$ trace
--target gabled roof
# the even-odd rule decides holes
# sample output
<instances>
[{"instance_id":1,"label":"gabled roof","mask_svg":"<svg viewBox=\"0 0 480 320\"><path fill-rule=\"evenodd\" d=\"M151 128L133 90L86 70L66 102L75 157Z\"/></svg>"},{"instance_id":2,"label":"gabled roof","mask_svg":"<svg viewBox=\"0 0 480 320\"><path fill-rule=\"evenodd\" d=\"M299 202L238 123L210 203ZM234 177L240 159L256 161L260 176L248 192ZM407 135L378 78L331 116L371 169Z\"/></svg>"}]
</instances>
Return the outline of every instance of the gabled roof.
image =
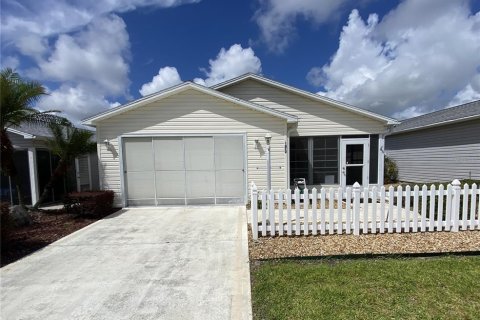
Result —
<instances>
[{"instance_id":1,"label":"gabled roof","mask_svg":"<svg viewBox=\"0 0 480 320\"><path fill-rule=\"evenodd\" d=\"M480 100L444 109L419 116L404 120L392 129L391 134L395 134L397 133L417 130L452 123L470 120L476 118L480 118Z\"/></svg>"},{"instance_id":2,"label":"gabled roof","mask_svg":"<svg viewBox=\"0 0 480 320\"><path fill-rule=\"evenodd\" d=\"M218 90L248 79L252 79L265 84L311 99L321 102L349 111L374 119L382 121L388 124L399 124L397 120L365 110L333 99L296 88L270 79L251 73L247 73L240 76L218 84L211 87L213 89Z\"/></svg>"},{"instance_id":3,"label":"gabled roof","mask_svg":"<svg viewBox=\"0 0 480 320\"><path fill-rule=\"evenodd\" d=\"M297 117L292 115L269 108L264 106L240 99L204 86L188 81L160 91L112 109L100 113L85 119L81 122L85 125L95 126L95 122L101 121L122 113L138 108L152 102L164 99L168 97L188 89L192 89L236 104L245 107L277 117L285 120L289 123L293 123L297 122Z\"/></svg>"}]
</instances>

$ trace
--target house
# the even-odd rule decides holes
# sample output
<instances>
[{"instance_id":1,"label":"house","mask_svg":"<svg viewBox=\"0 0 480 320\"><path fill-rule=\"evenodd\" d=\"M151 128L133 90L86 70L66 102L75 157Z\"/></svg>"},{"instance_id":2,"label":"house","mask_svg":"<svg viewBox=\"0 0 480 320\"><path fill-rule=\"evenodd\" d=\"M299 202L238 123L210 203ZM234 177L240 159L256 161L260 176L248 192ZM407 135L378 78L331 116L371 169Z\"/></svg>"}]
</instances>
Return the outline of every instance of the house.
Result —
<instances>
[{"instance_id":1,"label":"house","mask_svg":"<svg viewBox=\"0 0 480 320\"><path fill-rule=\"evenodd\" d=\"M395 126L386 138L386 154L397 163L399 171L399 180L418 183L439 182L447 182L456 179L480 179L480 100L457 106L452 107L402 121L399 125Z\"/></svg>"},{"instance_id":2,"label":"house","mask_svg":"<svg viewBox=\"0 0 480 320\"><path fill-rule=\"evenodd\" d=\"M291 187L295 178L305 178L308 186L339 185L346 186L358 181L364 186L381 184L383 180L383 154L384 136L396 120L315 94L310 93L254 74L246 74L211 87L206 87L190 82L185 82L85 119L82 124L96 127L101 187L115 191L116 204L124 206L246 203L248 195L248 184L254 181L259 188L267 188L267 161L269 153L271 160L271 187L275 189Z\"/></svg>"},{"instance_id":3,"label":"house","mask_svg":"<svg viewBox=\"0 0 480 320\"><path fill-rule=\"evenodd\" d=\"M52 136L49 129L47 127L35 125L21 125L20 127L8 128L7 132L14 148L14 158L25 201L27 205L36 203L45 186L49 180L58 160L48 149L44 140ZM63 181L57 183L49 194L46 202L52 202L61 201L64 194L73 191L98 189L98 158L95 152L94 153L77 158ZM1 175L1 200L13 203L18 203L17 195L15 191L15 186L12 180L8 176Z\"/></svg>"}]
</instances>

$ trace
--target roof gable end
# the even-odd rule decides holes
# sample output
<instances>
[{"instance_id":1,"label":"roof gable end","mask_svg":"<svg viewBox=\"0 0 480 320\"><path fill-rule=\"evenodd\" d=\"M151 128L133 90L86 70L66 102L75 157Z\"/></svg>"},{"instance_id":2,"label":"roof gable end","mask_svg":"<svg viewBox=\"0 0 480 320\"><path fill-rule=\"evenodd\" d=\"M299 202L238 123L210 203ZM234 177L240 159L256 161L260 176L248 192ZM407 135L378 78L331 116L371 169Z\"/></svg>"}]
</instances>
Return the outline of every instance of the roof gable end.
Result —
<instances>
[{"instance_id":1,"label":"roof gable end","mask_svg":"<svg viewBox=\"0 0 480 320\"><path fill-rule=\"evenodd\" d=\"M120 106L105 111L85 119L81 122L85 125L95 126L95 123L115 116L116 115L135 109L153 102L161 100L189 89L191 89L219 98L236 104L245 107L277 117L285 120L289 123L293 123L297 122L297 118L295 116L247 101L234 97L213 89L188 81L152 94Z\"/></svg>"},{"instance_id":2,"label":"roof gable end","mask_svg":"<svg viewBox=\"0 0 480 320\"><path fill-rule=\"evenodd\" d=\"M336 107L377 120L384 122L387 124L399 124L397 120L360 108L323 96L316 94L290 86L252 73L248 73L218 84L211 87L212 89L219 90L223 88L235 85L237 83L247 80L253 80L295 94Z\"/></svg>"}]
</instances>

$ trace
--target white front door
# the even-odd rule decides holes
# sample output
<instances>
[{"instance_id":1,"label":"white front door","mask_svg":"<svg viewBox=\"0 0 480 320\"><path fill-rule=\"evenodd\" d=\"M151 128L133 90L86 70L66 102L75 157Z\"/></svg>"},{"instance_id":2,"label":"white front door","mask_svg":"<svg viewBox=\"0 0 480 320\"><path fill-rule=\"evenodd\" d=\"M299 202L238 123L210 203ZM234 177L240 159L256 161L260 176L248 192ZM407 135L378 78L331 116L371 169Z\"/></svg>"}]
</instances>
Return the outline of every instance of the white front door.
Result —
<instances>
[{"instance_id":1,"label":"white front door","mask_svg":"<svg viewBox=\"0 0 480 320\"><path fill-rule=\"evenodd\" d=\"M343 187L350 186L357 182L364 186L368 186L369 182L369 138L350 138L341 140L341 186Z\"/></svg>"}]
</instances>

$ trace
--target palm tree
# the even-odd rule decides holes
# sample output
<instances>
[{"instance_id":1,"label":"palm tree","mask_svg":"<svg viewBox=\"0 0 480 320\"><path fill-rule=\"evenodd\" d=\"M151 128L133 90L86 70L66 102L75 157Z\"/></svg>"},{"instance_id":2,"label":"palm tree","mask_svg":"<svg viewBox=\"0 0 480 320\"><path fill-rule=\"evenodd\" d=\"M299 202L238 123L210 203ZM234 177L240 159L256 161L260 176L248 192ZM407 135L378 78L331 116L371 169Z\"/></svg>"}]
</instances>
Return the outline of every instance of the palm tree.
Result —
<instances>
[{"instance_id":1,"label":"palm tree","mask_svg":"<svg viewBox=\"0 0 480 320\"><path fill-rule=\"evenodd\" d=\"M92 152L96 150L96 143L92 141L92 139L94 132L82 129L76 128L71 125L52 123L49 126L53 137L46 140L47 148L55 155L59 157L59 161L57 166L52 174L39 199L33 207L35 209L44 202L48 195L49 190L53 189L54 183L64 176L75 159L77 157Z\"/></svg>"},{"instance_id":2,"label":"palm tree","mask_svg":"<svg viewBox=\"0 0 480 320\"><path fill-rule=\"evenodd\" d=\"M8 127L17 126L24 124L40 124L42 125L54 122L64 121L57 116L52 114L59 111L52 110L41 112L33 108L34 103L38 101L40 97L46 94L45 88L38 82L21 79L20 75L9 68L5 68L0 73L0 105L1 147L1 171L4 175L9 176L15 182L19 204L23 206L23 197L13 157L14 150L7 132Z\"/></svg>"}]
</instances>

